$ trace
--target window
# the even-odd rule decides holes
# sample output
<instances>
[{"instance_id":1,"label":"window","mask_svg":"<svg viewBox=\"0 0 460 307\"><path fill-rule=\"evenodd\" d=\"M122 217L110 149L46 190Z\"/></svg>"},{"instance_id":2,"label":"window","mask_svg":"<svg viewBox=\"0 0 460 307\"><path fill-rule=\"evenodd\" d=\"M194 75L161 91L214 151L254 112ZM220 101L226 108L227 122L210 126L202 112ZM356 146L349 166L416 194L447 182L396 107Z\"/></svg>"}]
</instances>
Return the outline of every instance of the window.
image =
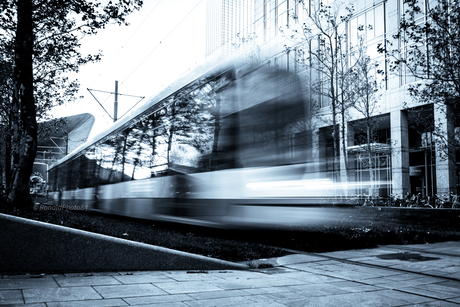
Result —
<instances>
[{"instance_id":1,"label":"window","mask_svg":"<svg viewBox=\"0 0 460 307\"><path fill-rule=\"evenodd\" d=\"M276 33L280 32L278 31L280 27L285 27L288 23L288 1L290 0L276 0L275 5L276 3L275 14L275 21Z\"/></svg>"},{"instance_id":2,"label":"window","mask_svg":"<svg viewBox=\"0 0 460 307\"><path fill-rule=\"evenodd\" d=\"M268 32L270 28L270 0L264 0L264 39L266 42L269 38Z\"/></svg>"},{"instance_id":3,"label":"window","mask_svg":"<svg viewBox=\"0 0 460 307\"><path fill-rule=\"evenodd\" d=\"M383 43L383 39L385 26L385 20L383 12L383 4L381 4L350 20L349 24L349 28L350 46L356 46L360 37L363 39L366 46L373 46L373 51L368 48L368 52L375 54L377 53L376 47L379 43Z\"/></svg>"},{"instance_id":4,"label":"window","mask_svg":"<svg viewBox=\"0 0 460 307\"><path fill-rule=\"evenodd\" d=\"M426 47L422 45L416 45L405 42L404 36L401 40L401 47L400 54L402 58L407 59L414 58L415 60L419 60L419 56L425 54ZM405 64L401 64L401 85L409 84L420 79L414 76L412 69L417 68L418 65L412 65L409 67ZM414 20L417 25L421 24L425 22L426 18L425 17L430 0L417 0L416 4L420 10L414 13ZM401 2L401 7L402 17L411 10L408 4L403 0ZM417 50L417 48L421 51L420 54ZM418 73L422 73L417 71L416 76Z\"/></svg>"},{"instance_id":5,"label":"window","mask_svg":"<svg viewBox=\"0 0 460 307\"><path fill-rule=\"evenodd\" d=\"M350 20L348 25L349 37L350 37L349 44L350 49L356 48L362 38L367 54L373 62L379 64L377 69L375 71L375 79L380 83L386 87L384 75L376 73L379 71L386 72L385 65L384 55L378 52L378 45L384 43L385 25L384 6L383 2L379 5L375 6L361 14ZM353 57L350 53L350 61L354 60Z\"/></svg>"},{"instance_id":6,"label":"window","mask_svg":"<svg viewBox=\"0 0 460 307\"><path fill-rule=\"evenodd\" d=\"M330 90L329 83L326 81L322 80L320 83L320 91L319 100L320 106L321 108L330 107L332 103L330 95Z\"/></svg>"},{"instance_id":7,"label":"window","mask_svg":"<svg viewBox=\"0 0 460 307\"><path fill-rule=\"evenodd\" d=\"M302 132L292 133L289 137L289 159L293 161L311 161L311 149L309 149L308 144L311 143L311 131L300 131Z\"/></svg>"}]
</instances>

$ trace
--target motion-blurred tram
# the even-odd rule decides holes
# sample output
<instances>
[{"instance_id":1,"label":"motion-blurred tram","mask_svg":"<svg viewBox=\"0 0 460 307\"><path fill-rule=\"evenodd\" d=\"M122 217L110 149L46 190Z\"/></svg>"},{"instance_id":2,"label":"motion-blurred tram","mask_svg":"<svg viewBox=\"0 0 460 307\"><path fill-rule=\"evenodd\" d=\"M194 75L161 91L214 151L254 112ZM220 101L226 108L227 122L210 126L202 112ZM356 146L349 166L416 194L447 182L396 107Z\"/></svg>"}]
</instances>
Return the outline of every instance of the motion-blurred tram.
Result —
<instances>
[{"instance_id":1,"label":"motion-blurred tram","mask_svg":"<svg viewBox=\"0 0 460 307\"><path fill-rule=\"evenodd\" d=\"M148 100L104 132L93 138L50 167L49 172L50 197L55 205L86 205L88 210L145 219L170 221L222 227L229 226L307 222L323 218L318 212L307 208L337 201L334 182L317 171L318 163L313 163L311 143L312 134L308 118L308 101L304 97L299 77L293 73L265 65L239 65L232 63L214 63L201 66Z\"/></svg>"}]
</instances>

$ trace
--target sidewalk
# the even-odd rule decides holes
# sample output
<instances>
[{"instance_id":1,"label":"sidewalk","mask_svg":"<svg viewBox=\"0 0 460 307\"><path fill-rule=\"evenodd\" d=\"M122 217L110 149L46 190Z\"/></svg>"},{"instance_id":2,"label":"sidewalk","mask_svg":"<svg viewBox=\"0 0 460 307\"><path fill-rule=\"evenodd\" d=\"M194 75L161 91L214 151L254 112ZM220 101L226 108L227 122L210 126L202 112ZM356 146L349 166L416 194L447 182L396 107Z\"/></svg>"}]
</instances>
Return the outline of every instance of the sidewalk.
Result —
<instances>
[{"instance_id":1,"label":"sidewalk","mask_svg":"<svg viewBox=\"0 0 460 307\"><path fill-rule=\"evenodd\" d=\"M272 263L274 268L248 270L178 271L157 271L80 274L62 274L38 276L12 276L4 275L0 281L0 305L13 306L93 306L276 306L460 306L460 241L433 244L397 246L384 246L373 249L355 250L316 254L296 254L275 259L260 260L259 263Z\"/></svg>"}]
</instances>

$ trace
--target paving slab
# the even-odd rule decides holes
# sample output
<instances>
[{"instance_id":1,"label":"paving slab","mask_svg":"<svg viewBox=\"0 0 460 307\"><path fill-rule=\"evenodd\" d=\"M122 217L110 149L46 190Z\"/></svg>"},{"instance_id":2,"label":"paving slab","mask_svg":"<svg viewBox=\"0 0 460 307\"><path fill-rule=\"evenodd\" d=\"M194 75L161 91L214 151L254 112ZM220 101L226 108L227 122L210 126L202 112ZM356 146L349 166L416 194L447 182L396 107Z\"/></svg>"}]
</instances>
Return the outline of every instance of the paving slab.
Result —
<instances>
[{"instance_id":1,"label":"paving slab","mask_svg":"<svg viewBox=\"0 0 460 307\"><path fill-rule=\"evenodd\" d=\"M313 307L336 306L346 307L340 301L333 299L329 297L304 297L290 298L276 297L276 295L272 295L275 297L274 300L277 304L281 304L282 301L283 306L302 307L306 306ZM272 306L272 304L269 305Z\"/></svg>"},{"instance_id":2,"label":"paving slab","mask_svg":"<svg viewBox=\"0 0 460 307\"><path fill-rule=\"evenodd\" d=\"M67 287L65 288L48 288L30 289L26 289L22 290L24 298L25 303L48 302L70 301L75 300L83 300L100 299L102 298L93 288L89 287Z\"/></svg>"},{"instance_id":3,"label":"paving slab","mask_svg":"<svg viewBox=\"0 0 460 307\"><path fill-rule=\"evenodd\" d=\"M57 283L58 283L60 287L79 286L83 286L104 285L111 285L120 284L122 283L115 278L111 276L87 276L85 277L56 277L55 279Z\"/></svg>"},{"instance_id":4,"label":"paving slab","mask_svg":"<svg viewBox=\"0 0 460 307\"><path fill-rule=\"evenodd\" d=\"M142 296L163 295L168 293L155 286L151 284L138 284L136 285L126 285L104 286L94 286L93 288L104 298L116 298L131 297Z\"/></svg>"},{"instance_id":5,"label":"paving slab","mask_svg":"<svg viewBox=\"0 0 460 307\"><path fill-rule=\"evenodd\" d=\"M23 300L22 291L20 290L0 290L0 304L12 304L21 303L25 302Z\"/></svg>"},{"instance_id":6,"label":"paving slab","mask_svg":"<svg viewBox=\"0 0 460 307\"><path fill-rule=\"evenodd\" d=\"M455 303L460 304L460 295L459 297L453 298L448 299L447 301Z\"/></svg>"},{"instance_id":7,"label":"paving slab","mask_svg":"<svg viewBox=\"0 0 460 307\"><path fill-rule=\"evenodd\" d=\"M378 294L385 297L392 298L414 304L419 304L424 303L431 302L435 301L431 298L430 298L423 296L413 294L395 290L383 290L378 292Z\"/></svg>"},{"instance_id":8,"label":"paving slab","mask_svg":"<svg viewBox=\"0 0 460 307\"><path fill-rule=\"evenodd\" d=\"M167 275L170 281L176 281L180 282L191 281L211 281L213 280L218 281L222 281L223 279L222 274L220 274L205 272L207 273L193 273L177 274L173 274Z\"/></svg>"},{"instance_id":9,"label":"paving slab","mask_svg":"<svg viewBox=\"0 0 460 307\"><path fill-rule=\"evenodd\" d=\"M391 297L383 296L385 295L380 295L378 291L372 292L357 292L344 294L334 295L333 299L340 301L340 306L400 306L407 305L407 301Z\"/></svg>"},{"instance_id":10,"label":"paving slab","mask_svg":"<svg viewBox=\"0 0 460 307\"><path fill-rule=\"evenodd\" d=\"M178 282L162 283L158 283L156 286L166 292L171 294L188 293L208 291L218 291L223 289L219 287L208 282L198 281L191 281L187 282Z\"/></svg>"},{"instance_id":11,"label":"paving slab","mask_svg":"<svg viewBox=\"0 0 460 307\"><path fill-rule=\"evenodd\" d=\"M328 283L323 283L325 284L315 284L303 285L289 286L288 289L293 292L297 293L301 293L306 296L311 297L317 296L334 295L348 293L350 293L350 291L345 290Z\"/></svg>"},{"instance_id":12,"label":"paving slab","mask_svg":"<svg viewBox=\"0 0 460 307\"><path fill-rule=\"evenodd\" d=\"M382 290L382 287L375 286L358 282L352 281L344 281L340 282L333 282L329 283L329 284L341 289L351 292L360 292L373 291L377 291Z\"/></svg>"},{"instance_id":13,"label":"paving slab","mask_svg":"<svg viewBox=\"0 0 460 307\"><path fill-rule=\"evenodd\" d=\"M0 305L0 306L5 307L47 307L47 304L45 303L34 303L30 304L12 304Z\"/></svg>"},{"instance_id":14,"label":"paving slab","mask_svg":"<svg viewBox=\"0 0 460 307\"><path fill-rule=\"evenodd\" d=\"M20 279L14 278L16 279L1 279L0 282L0 289L17 289L38 288L58 288L59 286L53 278L39 279Z\"/></svg>"},{"instance_id":15,"label":"paving slab","mask_svg":"<svg viewBox=\"0 0 460 307\"><path fill-rule=\"evenodd\" d=\"M439 299L443 300L448 299L452 299L458 297L458 292L456 293L447 293L443 291L435 291L424 289L422 289L418 287L402 287L398 289L398 290L413 294L419 295L435 299Z\"/></svg>"},{"instance_id":16,"label":"paving slab","mask_svg":"<svg viewBox=\"0 0 460 307\"><path fill-rule=\"evenodd\" d=\"M128 306L128 303L121 299L102 299L98 300L93 300L75 301L59 302L55 302L47 303L47 307L109 307L124 306Z\"/></svg>"},{"instance_id":17,"label":"paving slab","mask_svg":"<svg viewBox=\"0 0 460 307\"><path fill-rule=\"evenodd\" d=\"M171 278L164 275L126 275L120 276L122 275L118 276L114 276L113 278L117 280L119 283L126 284L135 284L150 283L154 284L164 282L171 282L175 280Z\"/></svg>"},{"instance_id":18,"label":"paving slab","mask_svg":"<svg viewBox=\"0 0 460 307\"><path fill-rule=\"evenodd\" d=\"M231 297L219 298L207 299L203 299L191 301L186 301L187 305L191 306L202 307L227 306L245 306L248 304L252 304L257 303L249 296L238 297L240 296L232 297L234 296Z\"/></svg>"},{"instance_id":19,"label":"paving slab","mask_svg":"<svg viewBox=\"0 0 460 307\"><path fill-rule=\"evenodd\" d=\"M237 279L233 279L221 281L211 281L210 283L220 288L227 290L249 289L260 288L274 287L273 283L274 282L267 278L259 278L255 279L243 279L239 280ZM302 284L302 282L296 281L292 283L298 283Z\"/></svg>"},{"instance_id":20,"label":"paving slab","mask_svg":"<svg viewBox=\"0 0 460 307\"><path fill-rule=\"evenodd\" d=\"M427 277L417 277L417 278L401 281L396 281L388 283L378 285L379 287L391 289L399 289L407 287L413 287L422 288L426 285L430 286L434 284L435 282L439 282L439 278Z\"/></svg>"},{"instance_id":21,"label":"paving slab","mask_svg":"<svg viewBox=\"0 0 460 307\"><path fill-rule=\"evenodd\" d=\"M291 292L291 290L287 287L266 287L262 288L253 288L245 289L242 291L250 293L253 295L263 295L275 293L286 292Z\"/></svg>"},{"instance_id":22,"label":"paving slab","mask_svg":"<svg viewBox=\"0 0 460 307\"><path fill-rule=\"evenodd\" d=\"M205 299L223 298L232 297L248 296L252 295L250 292L242 290L228 290L226 291L213 291L205 292L189 293L188 295L198 300Z\"/></svg>"},{"instance_id":23,"label":"paving slab","mask_svg":"<svg viewBox=\"0 0 460 307\"><path fill-rule=\"evenodd\" d=\"M291 255L286 258L260 260L276 264L273 268L240 271L236 270L204 270L134 271L76 274L69 273L57 274L47 278L33 278L24 275L6 279L9 275L2 276L0 280L0 305L15 306L51 307L162 306L304 306L460 306L460 267L456 262L457 258L448 253L449 249L460 250L460 242L446 243L403 247L412 254L422 250L421 257L394 259L390 256L377 258L382 255L391 255L400 253L403 248L385 247L368 250L357 250L339 254L341 258L334 258L331 254ZM434 249L445 251L443 255L431 256ZM379 261L370 264L375 258Z\"/></svg>"},{"instance_id":24,"label":"paving slab","mask_svg":"<svg viewBox=\"0 0 460 307\"><path fill-rule=\"evenodd\" d=\"M283 277L286 277L302 281L305 283L313 284L320 283L332 282L337 281L341 281L342 279L335 278L330 276L320 275L302 271L295 271L291 272L285 273L284 272Z\"/></svg>"},{"instance_id":25,"label":"paving slab","mask_svg":"<svg viewBox=\"0 0 460 307\"><path fill-rule=\"evenodd\" d=\"M175 303L179 302L183 302L191 300L194 300L194 298L186 294L171 294L166 295L150 296L135 297L125 298L124 301L125 301L130 305L139 305L158 304Z\"/></svg>"}]
</instances>

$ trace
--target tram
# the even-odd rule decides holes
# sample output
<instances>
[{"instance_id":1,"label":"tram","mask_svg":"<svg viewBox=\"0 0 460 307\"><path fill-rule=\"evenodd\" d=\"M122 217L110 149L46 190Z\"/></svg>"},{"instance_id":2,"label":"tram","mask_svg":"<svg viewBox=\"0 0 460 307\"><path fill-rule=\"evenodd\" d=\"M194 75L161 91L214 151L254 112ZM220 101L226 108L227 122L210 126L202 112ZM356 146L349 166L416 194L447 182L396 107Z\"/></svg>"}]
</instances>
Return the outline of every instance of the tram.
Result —
<instances>
[{"instance_id":1,"label":"tram","mask_svg":"<svg viewBox=\"0 0 460 307\"><path fill-rule=\"evenodd\" d=\"M312 130L309 126L309 101L303 96L302 83L297 74L265 65L238 64L233 62L204 64L148 100L104 132L93 138L50 167L49 172L50 194L55 205L63 204L84 206L92 211L138 218L204 225L216 227L247 226L259 224L296 223L319 221L324 217L314 206L338 201L335 195L337 189L332 180L318 172L318 162L314 162L311 145Z\"/></svg>"}]
</instances>

